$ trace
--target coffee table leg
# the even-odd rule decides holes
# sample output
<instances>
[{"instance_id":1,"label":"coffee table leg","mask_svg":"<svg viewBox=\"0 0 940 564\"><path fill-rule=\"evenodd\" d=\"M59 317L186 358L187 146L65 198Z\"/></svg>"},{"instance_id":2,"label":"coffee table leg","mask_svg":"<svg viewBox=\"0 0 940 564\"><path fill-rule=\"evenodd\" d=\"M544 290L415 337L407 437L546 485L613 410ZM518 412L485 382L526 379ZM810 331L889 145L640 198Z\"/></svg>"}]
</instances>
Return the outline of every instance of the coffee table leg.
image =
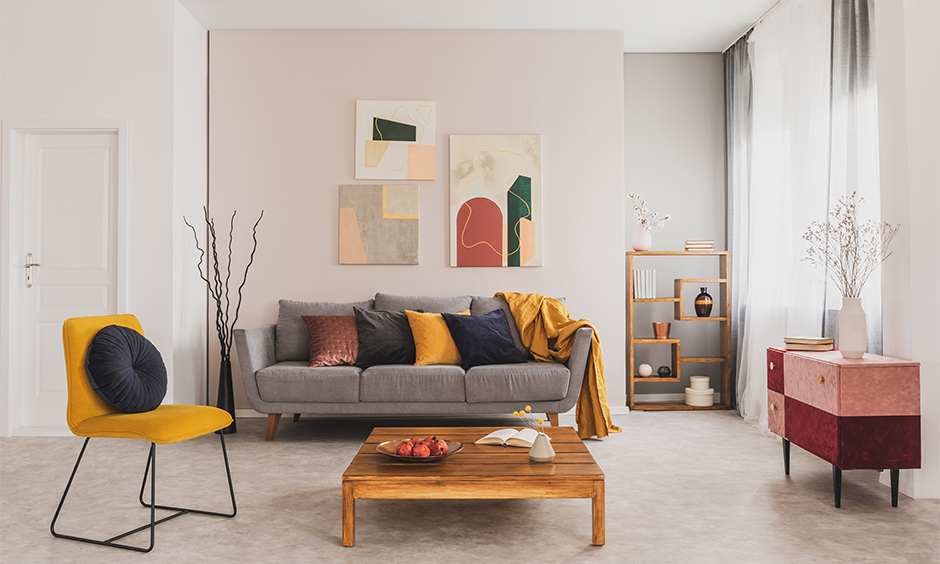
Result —
<instances>
[{"instance_id":1,"label":"coffee table leg","mask_svg":"<svg viewBox=\"0 0 940 564\"><path fill-rule=\"evenodd\" d=\"M353 483L344 481L342 485L342 546L353 546L355 541L355 505L354 488Z\"/></svg>"},{"instance_id":2,"label":"coffee table leg","mask_svg":"<svg viewBox=\"0 0 940 564\"><path fill-rule=\"evenodd\" d=\"M605 544L605 482L601 480L594 482L594 494L592 500L592 544L600 546Z\"/></svg>"}]
</instances>

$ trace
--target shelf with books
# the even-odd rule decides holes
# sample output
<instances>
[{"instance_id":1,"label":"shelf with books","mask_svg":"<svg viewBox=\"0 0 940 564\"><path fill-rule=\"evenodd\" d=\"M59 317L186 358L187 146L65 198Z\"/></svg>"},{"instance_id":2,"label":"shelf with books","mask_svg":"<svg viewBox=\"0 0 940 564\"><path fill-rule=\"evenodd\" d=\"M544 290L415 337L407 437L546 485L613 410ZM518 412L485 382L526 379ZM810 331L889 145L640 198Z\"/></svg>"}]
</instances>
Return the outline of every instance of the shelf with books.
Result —
<instances>
[{"instance_id":1,"label":"shelf with books","mask_svg":"<svg viewBox=\"0 0 940 564\"><path fill-rule=\"evenodd\" d=\"M727 251L660 251L628 252L627 257L627 306L628 332L627 339L629 379L627 403L631 409L644 410L690 410L729 409L731 404L730 383L731 360L730 351L730 321L728 315L730 308L730 257ZM672 303L674 307L674 318L678 321L716 321L720 335L720 350L716 356L698 356L682 357L681 352L681 338L659 339L638 337L634 321L637 305L646 303ZM674 280L674 295L670 297L634 298L634 281L635 261L636 257L715 257L719 259L718 278L678 278ZM713 407L693 407L679 402L636 402L636 386L651 383L680 383L682 365L697 363L717 364L720 374L718 384L719 399ZM638 365L636 345L670 344L672 348L672 369L675 373L668 377L640 377L636 371ZM687 316L683 309L684 292L682 286L686 284L713 284L719 287L714 305L717 315L707 317Z\"/></svg>"}]
</instances>

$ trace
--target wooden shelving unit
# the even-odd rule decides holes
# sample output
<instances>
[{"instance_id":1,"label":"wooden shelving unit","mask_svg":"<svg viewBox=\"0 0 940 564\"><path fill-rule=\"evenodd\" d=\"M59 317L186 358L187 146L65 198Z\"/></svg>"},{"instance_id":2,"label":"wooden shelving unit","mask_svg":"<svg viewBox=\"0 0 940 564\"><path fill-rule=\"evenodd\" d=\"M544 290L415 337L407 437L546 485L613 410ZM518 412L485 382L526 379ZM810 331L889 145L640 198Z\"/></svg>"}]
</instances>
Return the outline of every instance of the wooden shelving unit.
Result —
<instances>
[{"instance_id":1,"label":"wooden shelving unit","mask_svg":"<svg viewBox=\"0 0 940 564\"><path fill-rule=\"evenodd\" d=\"M730 254L726 251L687 252L683 251L639 252L627 252L627 308L628 330L627 338L629 381L627 398L630 409L643 410L709 410L730 408L730 374L731 370L729 313L730 309ZM674 320L682 322L718 322L720 334L720 352L718 356L682 357L681 352L681 343L679 339L636 338L634 316L636 303L674 302ZM719 278L682 278L674 280L674 297L634 299L633 276L635 257L664 257L717 257L719 261ZM691 407L682 402L636 403L635 398L636 384L659 382L681 382L681 365L694 363L720 363L719 393L720 401L710 407ZM668 378L637 376L635 345L667 344L671 346L674 375ZM720 294L716 300L710 317L699 317L684 312L684 287L689 284L718 284Z\"/></svg>"}]
</instances>

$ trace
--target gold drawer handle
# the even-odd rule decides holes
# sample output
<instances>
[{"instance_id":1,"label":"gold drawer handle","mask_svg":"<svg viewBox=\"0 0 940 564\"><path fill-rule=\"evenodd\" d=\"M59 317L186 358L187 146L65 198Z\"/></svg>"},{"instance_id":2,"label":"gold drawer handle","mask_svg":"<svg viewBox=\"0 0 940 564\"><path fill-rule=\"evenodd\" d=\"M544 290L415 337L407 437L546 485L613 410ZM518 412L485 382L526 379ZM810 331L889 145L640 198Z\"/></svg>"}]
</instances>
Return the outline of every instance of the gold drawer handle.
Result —
<instances>
[{"instance_id":1,"label":"gold drawer handle","mask_svg":"<svg viewBox=\"0 0 940 564\"><path fill-rule=\"evenodd\" d=\"M825 378L821 375L818 375L817 378L817 383L821 384L825 382Z\"/></svg>"},{"instance_id":2,"label":"gold drawer handle","mask_svg":"<svg viewBox=\"0 0 940 564\"><path fill-rule=\"evenodd\" d=\"M770 370L774 370L775 369L775 365L774 362L770 362L769 366Z\"/></svg>"},{"instance_id":3,"label":"gold drawer handle","mask_svg":"<svg viewBox=\"0 0 940 564\"><path fill-rule=\"evenodd\" d=\"M775 411L776 409L776 407L774 403L770 404L770 409L771 411Z\"/></svg>"}]
</instances>

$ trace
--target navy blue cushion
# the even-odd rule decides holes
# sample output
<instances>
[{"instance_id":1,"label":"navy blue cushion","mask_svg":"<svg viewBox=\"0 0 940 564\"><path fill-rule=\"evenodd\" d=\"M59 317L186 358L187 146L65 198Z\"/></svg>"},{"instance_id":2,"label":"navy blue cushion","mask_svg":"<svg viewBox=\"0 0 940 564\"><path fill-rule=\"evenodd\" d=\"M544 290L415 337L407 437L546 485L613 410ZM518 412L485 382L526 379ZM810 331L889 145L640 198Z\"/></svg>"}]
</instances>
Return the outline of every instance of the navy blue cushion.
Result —
<instances>
[{"instance_id":1,"label":"navy blue cushion","mask_svg":"<svg viewBox=\"0 0 940 564\"><path fill-rule=\"evenodd\" d=\"M526 363L525 355L515 347L506 315L501 308L486 314L468 316L443 313L442 315L461 355L463 369L468 369L474 366L493 364Z\"/></svg>"},{"instance_id":2,"label":"navy blue cushion","mask_svg":"<svg viewBox=\"0 0 940 564\"><path fill-rule=\"evenodd\" d=\"M415 345L410 325L404 311L395 312L365 309L357 307L354 309L359 345L356 366L366 368L376 365L395 364L414 364L416 359Z\"/></svg>"},{"instance_id":3,"label":"navy blue cushion","mask_svg":"<svg viewBox=\"0 0 940 564\"><path fill-rule=\"evenodd\" d=\"M166 369L159 351L142 335L133 329L116 325L111 325L101 329L92 340L87 355L85 367L91 384L96 393L109 405L124 413L136 413L150 411L159 407L166 393L167 385Z\"/></svg>"}]
</instances>

